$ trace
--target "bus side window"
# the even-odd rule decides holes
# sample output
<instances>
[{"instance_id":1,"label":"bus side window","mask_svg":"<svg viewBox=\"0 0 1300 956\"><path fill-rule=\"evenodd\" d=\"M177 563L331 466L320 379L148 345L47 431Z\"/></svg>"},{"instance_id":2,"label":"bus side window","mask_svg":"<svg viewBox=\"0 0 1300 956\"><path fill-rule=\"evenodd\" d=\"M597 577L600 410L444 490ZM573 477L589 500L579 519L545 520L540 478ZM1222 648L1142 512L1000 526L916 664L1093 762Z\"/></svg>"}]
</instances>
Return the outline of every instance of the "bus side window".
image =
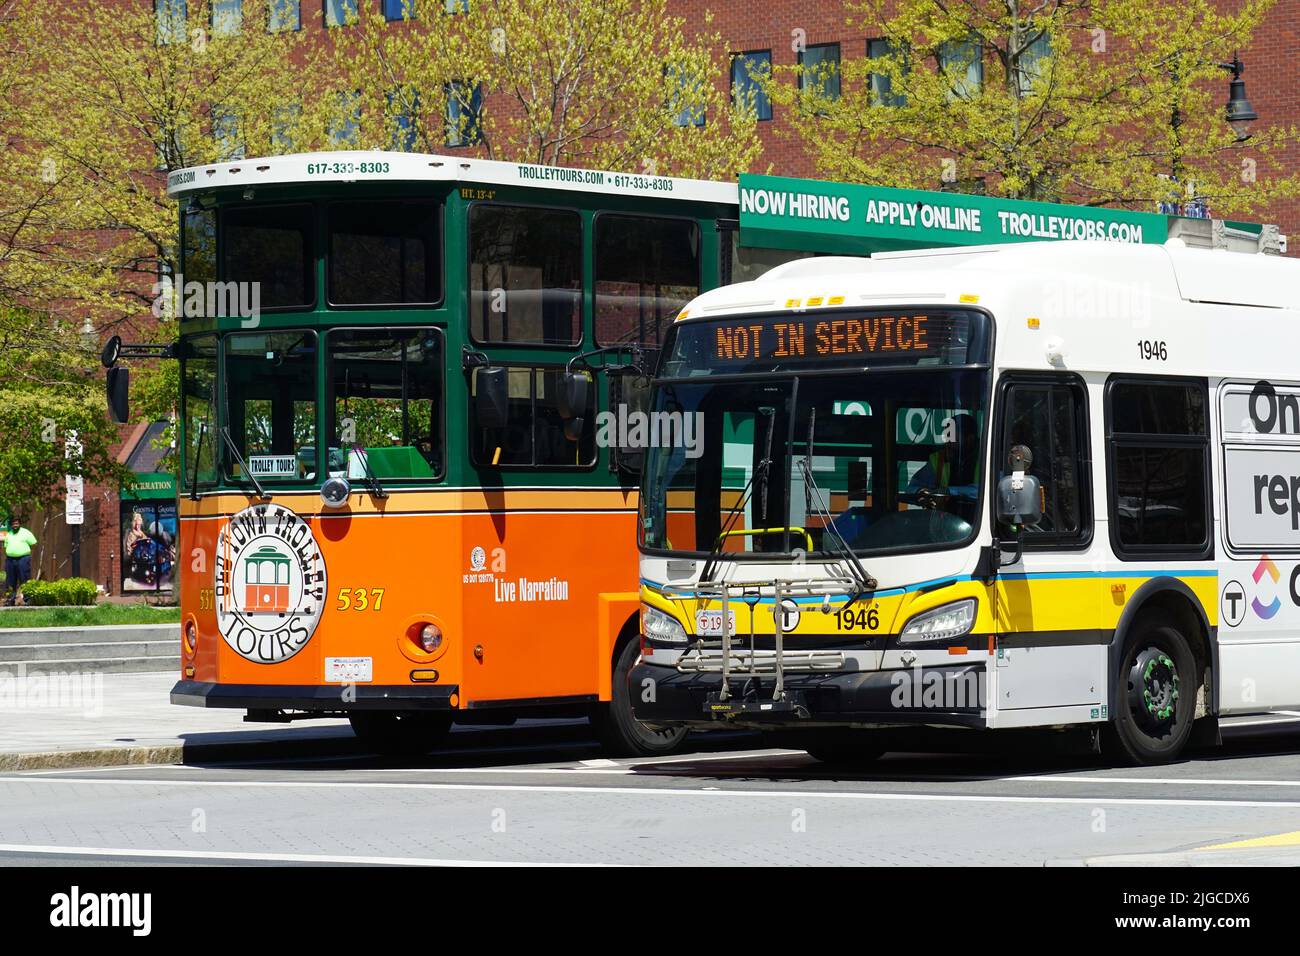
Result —
<instances>
[{"instance_id":1,"label":"bus side window","mask_svg":"<svg viewBox=\"0 0 1300 956\"><path fill-rule=\"evenodd\" d=\"M476 203L469 208L469 257L470 331L475 343L574 345L581 341L580 308L582 293L582 224L580 216L572 210Z\"/></svg>"},{"instance_id":2,"label":"bus side window","mask_svg":"<svg viewBox=\"0 0 1300 956\"><path fill-rule=\"evenodd\" d=\"M601 213L595 220L594 261L594 303L596 345L604 346L635 344L654 346L660 344L666 331L683 307L700 292L700 231L695 221L660 217L639 217Z\"/></svg>"},{"instance_id":3,"label":"bus side window","mask_svg":"<svg viewBox=\"0 0 1300 956\"><path fill-rule=\"evenodd\" d=\"M1008 451L1014 446L1023 445L1031 450L1033 459L1027 473L1039 479L1043 501L1043 517L1037 525L1024 529L1030 541L1073 543L1085 541L1090 533L1090 516L1087 512L1088 499L1084 480L1088 472L1086 418L1086 392L1076 383L1035 380L1016 383L1007 388L1002 426L993 453L999 479L1009 473Z\"/></svg>"},{"instance_id":4,"label":"bus side window","mask_svg":"<svg viewBox=\"0 0 1300 956\"><path fill-rule=\"evenodd\" d=\"M506 426L498 428L482 427L475 418L474 405L471 401L471 454L474 464L479 466L550 467L588 468L595 464L595 389L588 389L588 412L584 417L583 431L578 441L568 440L557 404L558 387L563 368L509 367L508 372L508 408Z\"/></svg>"}]
</instances>

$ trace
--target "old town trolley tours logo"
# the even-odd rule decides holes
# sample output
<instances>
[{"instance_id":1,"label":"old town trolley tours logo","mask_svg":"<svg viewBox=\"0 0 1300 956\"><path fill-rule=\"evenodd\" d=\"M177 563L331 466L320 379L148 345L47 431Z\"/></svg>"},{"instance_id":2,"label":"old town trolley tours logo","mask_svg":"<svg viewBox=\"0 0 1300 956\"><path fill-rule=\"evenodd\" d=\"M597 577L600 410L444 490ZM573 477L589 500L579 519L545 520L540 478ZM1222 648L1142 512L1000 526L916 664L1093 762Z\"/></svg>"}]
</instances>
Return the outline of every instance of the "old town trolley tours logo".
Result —
<instances>
[{"instance_id":1,"label":"old town trolley tours logo","mask_svg":"<svg viewBox=\"0 0 1300 956\"><path fill-rule=\"evenodd\" d=\"M291 658L309 642L320 619L327 587L325 561L308 524L294 512L275 504L255 505L234 515L218 536L215 569L215 591L218 627L226 643L241 656L256 663L275 664Z\"/></svg>"}]
</instances>

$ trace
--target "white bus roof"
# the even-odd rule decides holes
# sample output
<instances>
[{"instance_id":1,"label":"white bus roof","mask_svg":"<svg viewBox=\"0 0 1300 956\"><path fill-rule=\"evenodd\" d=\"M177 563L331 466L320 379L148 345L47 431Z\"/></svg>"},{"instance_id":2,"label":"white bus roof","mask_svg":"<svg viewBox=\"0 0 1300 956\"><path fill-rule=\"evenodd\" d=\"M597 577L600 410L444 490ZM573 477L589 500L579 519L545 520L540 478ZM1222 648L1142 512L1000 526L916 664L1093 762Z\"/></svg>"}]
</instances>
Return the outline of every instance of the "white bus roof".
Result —
<instances>
[{"instance_id":1,"label":"white bus roof","mask_svg":"<svg viewBox=\"0 0 1300 956\"><path fill-rule=\"evenodd\" d=\"M647 197L729 204L738 204L737 184L661 176L502 162L461 156L379 151L333 151L247 159L178 169L168 174L167 195L177 199L196 192L222 188L253 188L270 185L369 182L454 182Z\"/></svg>"},{"instance_id":2,"label":"white bus roof","mask_svg":"<svg viewBox=\"0 0 1300 956\"><path fill-rule=\"evenodd\" d=\"M964 296L988 295L991 289L1061 280L1076 294L1080 288L1139 284L1151 295L1207 304L1222 304L1277 309L1300 309L1300 260L1268 255L1188 248L1178 239L1162 245L1141 245L1100 241L1058 241L876 253L871 258L825 257L795 260L774 268L756 280L718 288L696 298L684 310L688 319L770 309L821 307L827 304L862 307L873 302L960 302Z\"/></svg>"}]
</instances>

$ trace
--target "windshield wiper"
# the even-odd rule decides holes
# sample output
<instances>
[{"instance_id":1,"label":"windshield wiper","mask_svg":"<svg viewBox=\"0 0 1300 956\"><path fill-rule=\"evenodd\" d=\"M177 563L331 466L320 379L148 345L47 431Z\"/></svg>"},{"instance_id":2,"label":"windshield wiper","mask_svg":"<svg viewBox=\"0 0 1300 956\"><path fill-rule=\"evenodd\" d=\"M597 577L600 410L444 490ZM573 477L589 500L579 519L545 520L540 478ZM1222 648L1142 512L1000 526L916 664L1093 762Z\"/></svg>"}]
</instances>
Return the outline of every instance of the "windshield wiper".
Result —
<instances>
[{"instance_id":1,"label":"windshield wiper","mask_svg":"<svg viewBox=\"0 0 1300 956\"><path fill-rule=\"evenodd\" d=\"M879 582L868 573L854 550L849 546L835 526L834 519L827 505L823 503L821 490L817 484L813 474L812 462L815 438L816 408L811 406L805 456L800 461L799 465L805 484L805 511L816 513L824 519L823 534L823 547L828 543L835 545L848 567L857 589L850 597L846 606L856 603L864 594L876 590Z\"/></svg>"},{"instance_id":2,"label":"windshield wiper","mask_svg":"<svg viewBox=\"0 0 1300 956\"><path fill-rule=\"evenodd\" d=\"M368 461L368 456L362 447L358 445L353 447L358 454L364 473L363 482L374 497L382 500L390 497L379 480L371 470Z\"/></svg>"},{"instance_id":3,"label":"windshield wiper","mask_svg":"<svg viewBox=\"0 0 1300 956\"><path fill-rule=\"evenodd\" d=\"M702 582L711 580L723 550L726 536L753 496L752 492L756 487L760 489L762 513L767 515L767 477L771 464L771 449L776 410L774 406L760 406L758 412L767 418L767 425L764 442L764 456L759 462L736 503L728 512L725 518L721 523L719 532L702 568L701 577Z\"/></svg>"},{"instance_id":4,"label":"windshield wiper","mask_svg":"<svg viewBox=\"0 0 1300 956\"><path fill-rule=\"evenodd\" d=\"M219 430L227 446L244 474L253 485L260 498L264 500L271 500L271 496L264 489L256 477L251 471L230 435L228 426L223 425Z\"/></svg>"}]
</instances>

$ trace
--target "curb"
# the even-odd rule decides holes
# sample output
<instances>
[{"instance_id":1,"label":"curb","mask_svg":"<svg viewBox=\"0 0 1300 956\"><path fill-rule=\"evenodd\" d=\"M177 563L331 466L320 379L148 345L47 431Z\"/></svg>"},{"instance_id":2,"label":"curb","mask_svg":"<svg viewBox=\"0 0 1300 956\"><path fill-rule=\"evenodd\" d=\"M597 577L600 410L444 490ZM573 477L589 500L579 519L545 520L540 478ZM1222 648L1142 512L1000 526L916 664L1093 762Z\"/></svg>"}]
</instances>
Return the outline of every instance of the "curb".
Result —
<instances>
[{"instance_id":1,"label":"curb","mask_svg":"<svg viewBox=\"0 0 1300 956\"><path fill-rule=\"evenodd\" d=\"M255 759L336 756L350 755L364 752L350 732L345 736L292 740L246 741L103 748L46 752L0 753L0 772L161 764L188 764Z\"/></svg>"}]
</instances>

